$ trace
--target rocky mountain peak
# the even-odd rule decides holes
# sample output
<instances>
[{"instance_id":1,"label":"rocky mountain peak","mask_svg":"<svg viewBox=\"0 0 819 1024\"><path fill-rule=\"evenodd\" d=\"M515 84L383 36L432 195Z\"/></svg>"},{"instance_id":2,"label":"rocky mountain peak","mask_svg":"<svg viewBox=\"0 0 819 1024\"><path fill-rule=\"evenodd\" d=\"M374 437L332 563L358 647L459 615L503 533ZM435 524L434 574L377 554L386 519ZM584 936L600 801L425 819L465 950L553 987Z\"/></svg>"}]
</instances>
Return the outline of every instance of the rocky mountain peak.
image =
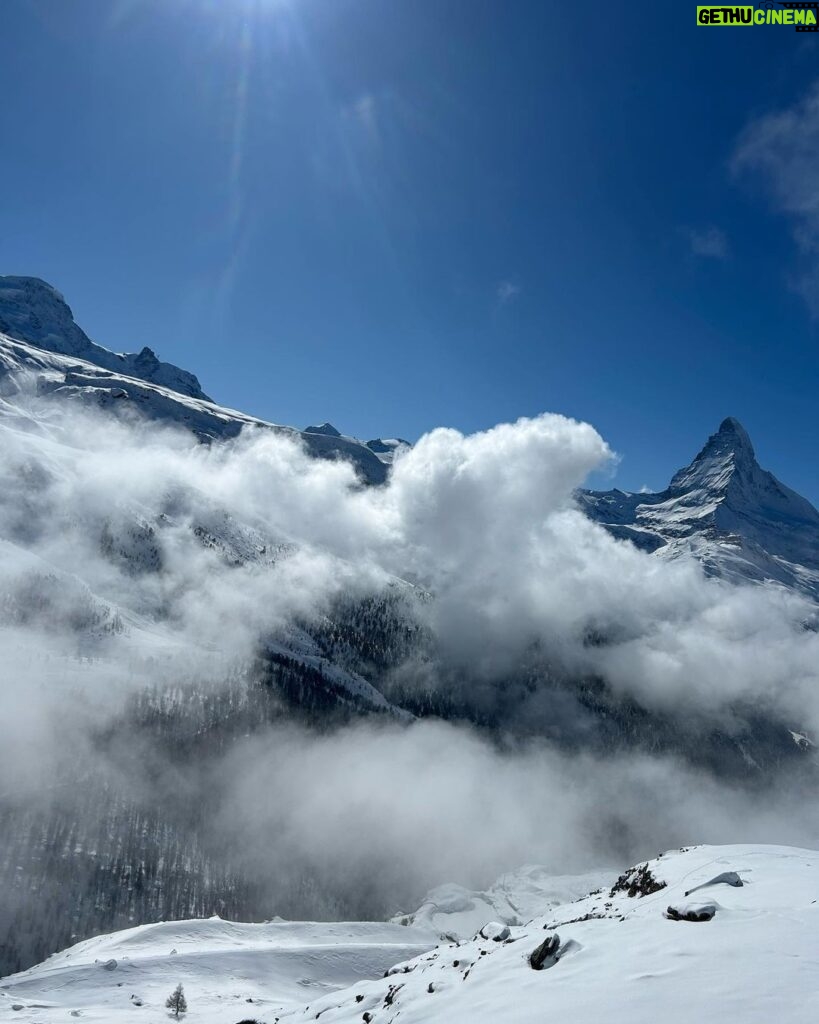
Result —
<instances>
[{"instance_id":1,"label":"rocky mountain peak","mask_svg":"<svg viewBox=\"0 0 819 1024\"><path fill-rule=\"evenodd\" d=\"M139 354L118 354L94 343L76 323L72 310L58 290L40 278L19 276L0 276L0 332L15 340L35 345L50 352L79 358L106 369L160 385L189 397L210 401L195 375L172 364L161 362L149 347L144 347Z\"/></svg>"},{"instance_id":2,"label":"rocky mountain peak","mask_svg":"<svg viewBox=\"0 0 819 1024\"><path fill-rule=\"evenodd\" d=\"M0 331L15 339L34 344L69 355L77 355L92 343L74 320L73 313L60 292L40 278L21 276L0 276Z\"/></svg>"},{"instance_id":3,"label":"rocky mountain peak","mask_svg":"<svg viewBox=\"0 0 819 1024\"><path fill-rule=\"evenodd\" d=\"M758 465L749 435L737 419L727 417L689 465L675 473L667 489L658 493L583 492L578 496L585 512L619 538L630 540L645 551L659 551L665 557L694 553L711 575L762 582L774 580L815 598L819 597L819 514L812 504Z\"/></svg>"},{"instance_id":4,"label":"rocky mountain peak","mask_svg":"<svg viewBox=\"0 0 819 1024\"><path fill-rule=\"evenodd\" d=\"M310 425L304 428L304 433L315 434L338 438L343 435L329 422L325 422L319 425Z\"/></svg>"},{"instance_id":5,"label":"rocky mountain peak","mask_svg":"<svg viewBox=\"0 0 819 1024\"><path fill-rule=\"evenodd\" d=\"M675 474L669 486L669 493L676 494L694 490L704 490L712 494L726 491L738 473L748 476L759 470L750 436L737 419L729 417L722 421L717 432L711 435L704 446L689 465Z\"/></svg>"}]
</instances>

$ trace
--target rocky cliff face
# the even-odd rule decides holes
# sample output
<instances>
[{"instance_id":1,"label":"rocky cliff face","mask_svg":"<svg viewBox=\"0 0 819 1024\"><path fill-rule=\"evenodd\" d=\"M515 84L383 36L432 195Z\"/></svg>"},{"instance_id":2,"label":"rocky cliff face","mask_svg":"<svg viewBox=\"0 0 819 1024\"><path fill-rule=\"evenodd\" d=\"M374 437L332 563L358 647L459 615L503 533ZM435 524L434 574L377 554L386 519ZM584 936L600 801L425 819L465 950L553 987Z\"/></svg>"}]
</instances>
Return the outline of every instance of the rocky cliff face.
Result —
<instances>
[{"instance_id":1,"label":"rocky cliff face","mask_svg":"<svg viewBox=\"0 0 819 1024\"><path fill-rule=\"evenodd\" d=\"M183 395L207 401L212 401L203 391L196 376L171 364L162 362L147 345L137 354L117 354L92 342L75 321L71 310L61 293L37 277L0 276L0 332L16 340L28 342L48 351L78 358L109 370L157 384Z\"/></svg>"}]
</instances>

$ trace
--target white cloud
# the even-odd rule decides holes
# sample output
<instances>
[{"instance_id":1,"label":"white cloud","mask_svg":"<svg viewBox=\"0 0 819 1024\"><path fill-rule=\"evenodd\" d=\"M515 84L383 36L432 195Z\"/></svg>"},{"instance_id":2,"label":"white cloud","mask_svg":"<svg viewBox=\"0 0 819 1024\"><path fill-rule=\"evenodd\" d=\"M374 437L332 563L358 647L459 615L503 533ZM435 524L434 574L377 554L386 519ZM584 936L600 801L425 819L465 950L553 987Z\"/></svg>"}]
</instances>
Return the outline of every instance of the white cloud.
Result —
<instances>
[{"instance_id":1,"label":"white cloud","mask_svg":"<svg viewBox=\"0 0 819 1024\"><path fill-rule=\"evenodd\" d=\"M731 163L734 174L753 174L764 184L775 208L790 217L795 241L802 256L803 268L792 279L793 287L802 294L814 316L819 316L819 184L819 83L815 83L807 94L791 107L763 115L750 122L737 141Z\"/></svg>"},{"instance_id":2,"label":"white cloud","mask_svg":"<svg viewBox=\"0 0 819 1024\"><path fill-rule=\"evenodd\" d=\"M258 431L226 444L198 445L187 435L52 405L29 432L4 429L0 457L0 523L6 542L0 564L3 615L22 598L23 618L0 628L0 719L14 722L13 736L0 749L0 778L19 791L44 792L64 750L90 750L90 731L118 713L127 694L148 685L174 692L187 681L219 688L227 665L252 658L259 640L289 622L321 616L337 595L378 593L390 575L420 581L434 597L416 611L434 640L422 663L404 666L408 684L459 675L479 692L537 665L564 679L598 679L647 710L669 712L678 721L730 722L735 703L774 708L794 727L819 733L819 634L803 628L811 607L789 594L707 580L695 561L664 562L616 540L574 508L573 490L612 455L593 427L553 414L524 419L469 436L450 429L434 430L397 459L389 484L362 490L349 464L314 461L292 439ZM287 727L251 738L232 753L219 776L226 795L220 826L271 877L278 863L300 863L353 878L362 891L374 877L417 886L487 874L525 860L546 859L569 870L578 857L605 857L618 836L628 836L629 851L704 839L772 838L793 809L781 794L781 816L666 758L562 755L546 747L501 754L488 739L452 726L428 722L408 730L369 724L315 738ZM240 544L259 545L255 531L289 548L273 565L239 565L199 539L210 522L223 524ZM126 608L126 628L99 641L92 658L77 658L76 616L98 614L97 600ZM163 572L137 572L111 554L136 543L155 553ZM542 697L536 691L520 696L523 719ZM793 816L798 840L803 843L814 821ZM87 583L86 594L66 582L75 574ZM189 765L190 785L207 785ZM144 758L133 757L136 787ZM31 589L33 563L42 569Z\"/></svg>"},{"instance_id":3,"label":"white cloud","mask_svg":"<svg viewBox=\"0 0 819 1024\"><path fill-rule=\"evenodd\" d=\"M451 429L434 429L397 460L388 486L360 490L350 464L312 460L294 441L270 432L254 433L223 445L192 445L188 436L145 426L128 427L67 408L49 427L50 436L7 433L0 456L0 518L19 555L7 555L0 565L3 592L14 591L31 558L84 580L95 594L151 620L160 616L178 643L209 652L216 645L237 658L252 650L260 634L298 617L320 614L338 593L378 589L390 575L418 581L436 595L424 609L440 657L486 677L518 663L535 643L569 674L593 672L651 709L685 704L715 715L738 698L775 698L803 724L819 729L819 635L804 630L805 603L790 595L708 581L695 561L663 562L613 538L574 508L573 491L612 456L609 447L591 426L549 413L468 436ZM191 526L228 519L246 544L248 524L257 524L264 536L292 546L289 556L268 567L236 566L199 541ZM136 574L100 552L102 526L131 545L134 521L147 523L146 538L166 572ZM589 631L610 638L605 645L587 645ZM49 642L60 641L56 621Z\"/></svg>"},{"instance_id":4,"label":"white cloud","mask_svg":"<svg viewBox=\"0 0 819 1024\"><path fill-rule=\"evenodd\" d=\"M521 286L509 280L504 280L499 282L496 288L496 296L500 305L505 305L517 299L520 295L522 291Z\"/></svg>"},{"instance_id":5,"label":"white cloud","mask_svg":"<svg viewBox=\"0 0 819 1024\"><path fill-rule=\"evenodd\" d=\"M371 93L363 93L341 108L342 124L346 124L355 133L373 142L377 142L379 137L379 102L377 96Z\"/></svg>"},{"instance_id":6,"label":"white cloud","mask_svg":"<svg viewBox=\"0 0 819 1024\"><path fill-rule=\"evenodd\" d=\"M719 228L714 225L700 228L687 228L682 230L689 242L691 251L696 256L721 260L728 259L729 249L726 234Z\"/></svg>"}]
</instances>

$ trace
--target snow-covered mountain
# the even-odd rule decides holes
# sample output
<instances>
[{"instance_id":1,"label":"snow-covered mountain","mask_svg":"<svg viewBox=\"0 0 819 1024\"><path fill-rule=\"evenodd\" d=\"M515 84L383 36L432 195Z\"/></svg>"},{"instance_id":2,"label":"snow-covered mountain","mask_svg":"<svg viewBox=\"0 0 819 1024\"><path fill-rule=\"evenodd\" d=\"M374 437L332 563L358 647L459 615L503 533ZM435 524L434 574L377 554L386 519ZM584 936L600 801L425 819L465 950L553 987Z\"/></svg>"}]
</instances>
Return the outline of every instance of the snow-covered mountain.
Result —
<instances>
[{"instance_id":1,"label":"snow-covered mountain","mask_svg":"<svg viewBox=\"0 0 819 1024\"><path fill-rule=\"evenodd\" d=\"M137 354L116 354L92 342L75 321L71 310L64 298L56 289L38 278L0 275L0 333L55 353L78 358L106 369L157 384L190 397L207 401L212 401L202 390L198 380L194 375L171 364L160 362L150 348L145 347Z\"/></svg>"},{"instance_id":2,"label":"snow-covered mountain","mask_svg":"<svg viewBox=\"0 0 819 1024\"><path fill-rule=\"evenodd\" d=\"M631 493L618 490L580 492L578 498L585 512L615 535L668 559L692 553L710 574L732 580L773 581L810 596L819 598L819 512L806 500L759 466L748 434L737 420L727 417L689 466L676 472L667 489L658 493Z\"/></svg>"},{"instance_id":3,"label":"snow-covered mountain","mask_svg":"<svg viewBox=\"0 0 819 1024\"><path fill-rule=\"evenodd\" d=\"M57 290L38 278L0 276L0 415L20 416L6 401L15 390L14 375L35 374L39 393L60 400L74 400L112 411L126 407L154 421L174 424L190 430L203 440L235 437L242 429L271 429L300 439L314 457L349 459L367 484L383 483L398 442L376 440L365 444L354 438L343 436L334 429L310 428L306 431L271 423L218 405L203 392L196 376L171 364L161 362L147 346L139 354L117 354L92 342L75 322L70 308Z\"/></svg>"},{"instance_id":4,"label":"snow-covered mountain","mask_svg":"<svg viewBox=\"0 0 819 1024\"><path fill-rule=\"evenodd\" d=\"M0 983L0 1014L30 1024L56 1024L71 1015L98 1024L161 1018L165 999L177 984L183 984L191 1018L207 1024L242 1021L344 1024L387 1024L396 1020L416 1024L540 1024L545 1019L633 1024L719 1022L813 1024L819 997L815 950L819 941L819 852L776 846L702 846L673 851L607 879L595 892L560 903L545 897L524 923L507 925L487 915L467 938L441 937L424 922L410 924L273 922L256 925L233 924L217 919L149 925L88 940Z\"/></svg>"}]
</instances>

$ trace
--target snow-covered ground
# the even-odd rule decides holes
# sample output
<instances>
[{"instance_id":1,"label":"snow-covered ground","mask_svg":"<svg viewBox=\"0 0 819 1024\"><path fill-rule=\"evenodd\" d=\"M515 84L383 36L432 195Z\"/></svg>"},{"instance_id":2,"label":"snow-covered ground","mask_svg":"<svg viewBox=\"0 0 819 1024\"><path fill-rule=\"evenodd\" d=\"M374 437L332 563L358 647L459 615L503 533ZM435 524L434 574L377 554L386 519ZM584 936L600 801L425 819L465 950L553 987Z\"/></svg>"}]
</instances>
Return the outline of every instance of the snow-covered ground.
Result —
<instances>
[{"instance_id":1,"label":"snow-covered ground","mask_svg":"<svg viewBox=\"0 0 819 1024\"><path fill-rule=\"evenodd\" d=\"M371 923L303 923L233 924L217 919L150 925L86 941L34 968L0 982L0 1018L35 1024L78 1019L108 1024L165 1020L164 1000L179 982L185 987L189 1021L231 1024L246 1020L296 1022L402 1024L541 1024L546 1020L587 1024L710 1024L815 1024L819 999L819 852L772 846L703 846L666 854L579 900L548 908L548 891L571 891L578 879L547 879L530 868L502 879L486 893L504 892L514 905L543 890L547 904L530 922L517 926L490 925L465 942L441 942L422 907L411 925ZM532 967L532 954L548 941L539 970ZM450 926L460 912L453 905ZM677 920L692 915L709 920Z\"/></svg>"},{"instance_id":2,"label":"snow-covered ground","mask_svg":"<svg viewBox=\"0 0 819 1024\"><path fill-rule=\"evenodd\" d=\"M364 979L380 978L397 962L429 951L450 938L469 939L488 922L496 919L519 924L538 913L558 906L617 876L613 871L559 877L538 866L529 866L503 875L485 891L472 891L455 884L440 886L428 894L417 911L388 923L372 922L337 923L275 921L263 924L232 923L216 918L148 925L94 938L55 955L37 967L0 982L0 1018L8 1011L16 1021L56 1021L74 1015L90 1021L116 1021L120 1012L133 1016L132 1008L145 1010L142 1016L152 1021L177 983L183 983L191 1014L201 1021L238 1021L244 1018L274 1021L280 1014L300 1010L321 995L341 990Z\"/></svg>"},{"instance_id":3,"label":"snow-covered ground","mask_svg":"<svg viewBox=\"0 0 819 1024\"><path fill-rule=\"evenodd\" d=\"M315 1000L307 1009L281 1017L290 1024L319 1018L323 1024L351 1024L362 1020L380 1024L541 1024L545 1021L620 1024L773 1024L815 1024L819 1001L819 852L768 846L701 847L669 853L647 864L651 876L665 886L645 896L627 894L632 875L618 892L608 888L538 917L499 941L491 937L443 946L395 969L390 976ZM534 970L529 959L543 941L559 935L556 954L547 958L541 970ZM670 920L669 906L679 912L716 910L711 921ZM743 885L708 882L733 871Z\"/></svg>"},{"instance_id":4,"label":"snow-covered ground","mask_svg":"<svg viewBox=\"0 0 819 1024\"><path fill-rule=\"evenodd\" d=\"M387 923L296 923L275 921L263 924L232 923L217 919L176 922L146 925L85 941L29 970L0 982L0 1019L44 1024L76 1018L106 1024L124 1020L154 1022L165 1018L164 1001L179 982L184 986L190 1019L210 1024L257 1018L271 1023L286 1009L302 1008L324 994L344 988L361 979L379 977L396 962L423 953L433 946L438 938L428 930Z\"/></svg>"}]
</instances>

